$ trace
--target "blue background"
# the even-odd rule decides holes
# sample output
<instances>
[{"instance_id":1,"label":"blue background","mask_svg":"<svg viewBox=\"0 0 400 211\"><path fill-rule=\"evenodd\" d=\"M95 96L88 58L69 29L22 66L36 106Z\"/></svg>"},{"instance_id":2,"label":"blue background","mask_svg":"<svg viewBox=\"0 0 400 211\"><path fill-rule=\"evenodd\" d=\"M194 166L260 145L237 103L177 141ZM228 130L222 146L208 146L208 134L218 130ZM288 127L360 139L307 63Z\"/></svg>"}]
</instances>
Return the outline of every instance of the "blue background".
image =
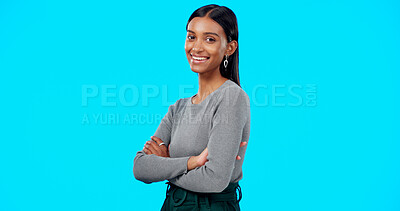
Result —
<instances>
[{"instance_id":1,"label":"blue background","mask_svg":"<svg viewBox=\"0 0 400 211\"><path fill-rule=\"evenodd\" d=\"M239 25L240 73L242 87L250 96L252 121L250 140L243 166L244 176L241 182L243 198L240 203L243 210L304 211L339 210L400 210L399 98L400 42L400 5L398 1L262 1L254 2L232 1L176 1L172 2L116 1L17 1L1 0L0 5L0 71L1 105L0 164L0 209L9 211L30 210L159 210L165 197L165 181L148 185L134 179L132 171L133 158L157 128L159 121L150 121L129 123L97 122L90 118L90 124L84 124L83 116L99 115L165 115L170 104L180 98L191 96L197 92L198 83L196 74L191 71L184 52L185 25L192 12L203 5L214 3L228 6L236 13ZM119 92L126 85L136 87L140 92L127 91L124 99L139 99L137 104L131 106L123 103ZM82 88L88 86L97 88L99 93L88 99L88 105L84 105ZM192 86L184 93L179 93L182 85ZM307 90L310 83L315 89L309 97ZM158 87L152 94L145 86ZM306 104L311 99L314 104Z\"/></svg>"}]
</instances>

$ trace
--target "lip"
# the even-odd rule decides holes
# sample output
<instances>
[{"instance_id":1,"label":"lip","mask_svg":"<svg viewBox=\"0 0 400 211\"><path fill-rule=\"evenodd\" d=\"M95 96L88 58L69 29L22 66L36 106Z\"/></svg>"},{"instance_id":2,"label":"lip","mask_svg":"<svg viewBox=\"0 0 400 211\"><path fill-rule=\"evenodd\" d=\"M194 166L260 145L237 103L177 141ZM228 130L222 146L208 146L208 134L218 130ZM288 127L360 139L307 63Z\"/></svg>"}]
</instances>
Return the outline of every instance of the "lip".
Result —
<instances>
[{"instance_id":1,"label":"lip","mask_svg":"<svg viewBox=\"0 0 400 211\"><path fill-rule=\"evenodd\" d=\"M199 64L204 63L208 61L210 57L205 56L195 55L190 54L191 60L191 62L195 64ZM206 60L202 60L200 61L193 58L193 56L198 57L207 58Z\"/></svg>"},{"instance_id":2,"label":"lip","mask_svg":"<svg viewBox=\"0 0 400 211\"><path fill-rule=\"evenodd\" d=\"M204 57L208 58L208 56L194 55L192 53L189 55L197 57Z\"/></svg>"}]
</instances>

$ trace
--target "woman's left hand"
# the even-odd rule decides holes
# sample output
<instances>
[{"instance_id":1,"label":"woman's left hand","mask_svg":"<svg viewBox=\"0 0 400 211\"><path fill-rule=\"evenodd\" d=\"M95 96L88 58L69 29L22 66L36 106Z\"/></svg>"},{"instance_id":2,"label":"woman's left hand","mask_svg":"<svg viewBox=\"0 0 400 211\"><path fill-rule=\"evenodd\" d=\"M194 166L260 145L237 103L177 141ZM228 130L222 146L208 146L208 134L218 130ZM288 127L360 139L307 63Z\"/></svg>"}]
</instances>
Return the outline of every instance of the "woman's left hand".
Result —
<instances>
[{"instance_id":1,"label":"woman's left hand","mask_svg":"<svg viewBox=\"0 0 400 211\"><path fill-rule=\"evenodd\" d=\"M147 141L143 149L144 152L149 155L150 154L154 154L158 156L165 157L170 157L169 152L169 150L165 144L164 144L160 146L161 142L162 143L164 142L159 138L155 136L152 136L151 138L152 140Z\"/></svg>"}]
</instances>

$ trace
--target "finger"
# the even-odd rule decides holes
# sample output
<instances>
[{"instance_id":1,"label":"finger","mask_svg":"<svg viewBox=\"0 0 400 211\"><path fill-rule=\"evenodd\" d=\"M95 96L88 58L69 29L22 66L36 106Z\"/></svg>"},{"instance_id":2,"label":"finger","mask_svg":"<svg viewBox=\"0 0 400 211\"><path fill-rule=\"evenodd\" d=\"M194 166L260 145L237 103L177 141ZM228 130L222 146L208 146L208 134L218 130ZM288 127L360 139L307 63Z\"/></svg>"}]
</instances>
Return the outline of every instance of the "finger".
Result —
<instances>
[{"instance_id":1,"label":"finger","mask_svg":"<svg viewBox=\"0 0 400 211\"><path fill-rule=\"evenodd\" d=\"M151 140L155 141L158 145L160 147L164 146L163 145L167 148L166 144L161 145L159 144L164 143L161 139L155 136L151 136Z\"/></svg>"},{"instance_id":2,"label":"finger","mask_svg":"<svg viewBox=\"0 0 400 211\"><path fill-rule=\"evenodd\" d=\"M151 140L150 140L146 142L146 144L151 146L155 149L159 150L159 145L153 141Z\"/></svg>"},{"instance_id":3,"label":"finger","mask_svg":"<svg viewBox=\"0 0 400 211\"><path fill-rule=\"evenodd\" d=\"M152 150L152 152L160 152L160 149L158 145L153 141L147 141L147 148Z\"/></svg>"},{"instance_id":4,"label":"finger","mask_svg":"<svg viewBox=\"0 0 400 211\"><path fill-rule=\"evenodd\" d=\"M200 155L202 155L206 157L208 156L208 148L206 147L201 153Z\"/></svg>"},{"instance_id":5,"label":"finger","mask_svg":"<svg viewBox=\"0 0 400 211\"><path fill-rule=\"evenodd\" d=\"M153 154L153 153L146 148L143 149L144 152L146 152L144 153L148 155Z\"/></svg>"},{"instance_id":6,"label":"finger","mask_svg":"<svg viewBox=\"0 0 400 211\"><path fill-rule=\"evenodd\" d=\"M164 142L159 138L155 136L151 136L151 139L157 143L158 144L160 144Z\"/></svg>"},{"instance_id":7,"label":"finger","mask_svg":"<svg viewBox=\"0 0 400 211\"><path fill-rule=\"evenodd\" d=\"M155 149L151 146L147 145L145 150L147 150L148 154L152 154L159 155L156 150L153 150Z\"/></svg>"}]
</instances>

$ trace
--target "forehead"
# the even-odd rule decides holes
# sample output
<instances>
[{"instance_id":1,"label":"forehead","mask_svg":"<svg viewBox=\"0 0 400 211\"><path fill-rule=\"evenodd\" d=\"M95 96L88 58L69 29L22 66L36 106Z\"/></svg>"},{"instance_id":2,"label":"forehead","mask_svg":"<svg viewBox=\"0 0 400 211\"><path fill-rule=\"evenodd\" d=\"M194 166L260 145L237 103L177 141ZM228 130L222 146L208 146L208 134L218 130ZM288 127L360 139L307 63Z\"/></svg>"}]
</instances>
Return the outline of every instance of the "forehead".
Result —
<instances>
[{"instance_id":1,"label":"forehead","mask_svg":"<svg viewBox=\"0 0 400 211\"><path fill-rule=\"evenodd\" d=\"M216 22L210 18L208 17L195 17L189 22L188 26L188 30L194 31L195 33L212 32L216 33L222 36L224 33L223 28Z\"/></svg>"}]
</instances>

